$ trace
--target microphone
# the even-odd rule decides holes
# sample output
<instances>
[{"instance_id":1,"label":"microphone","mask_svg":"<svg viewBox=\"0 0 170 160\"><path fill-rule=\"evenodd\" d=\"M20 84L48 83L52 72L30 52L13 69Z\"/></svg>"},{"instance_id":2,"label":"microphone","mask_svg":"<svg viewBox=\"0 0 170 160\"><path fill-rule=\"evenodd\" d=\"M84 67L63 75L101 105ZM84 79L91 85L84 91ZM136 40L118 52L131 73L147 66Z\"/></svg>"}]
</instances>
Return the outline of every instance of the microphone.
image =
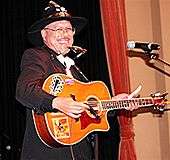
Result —
<instances>
[{"instance_id":1,"label":"microphone","mask_svg":"<svg viewBox=\"0 0 170 160\"><path fill-rule=\"evenodd\" d=\"M78 53L82 52L86 53L87 51L87 50L78 46L72 46L67 48L71 49L73 52Z\"/></svg>"},{"instance_id":2,"label":"microphone","mask_svg":"<svg viewBox=\"0 0 170 160\"><path fill-rule=\"evenodd\" d=\"M77 54L77 55L74 59L80 58L79 57L87 52L87 49L82 48L78 46L72 46L67 48L69 48L69 49L73 51L73 52Z\"/></svg>"},{"instance_id":3,"label":"microphone","mask_svg":"<svg viewBox=\"0 0 170 160\"><path fill-rule=\"evenodd\" d=\"M159 50L160 48L160 44L151 42L146 42L132 41L128 41L127 43L127 47L128 49L132 49L136 48L141 49L145 51L149 52L153 50Z\"/></svg>"}]
</instances>

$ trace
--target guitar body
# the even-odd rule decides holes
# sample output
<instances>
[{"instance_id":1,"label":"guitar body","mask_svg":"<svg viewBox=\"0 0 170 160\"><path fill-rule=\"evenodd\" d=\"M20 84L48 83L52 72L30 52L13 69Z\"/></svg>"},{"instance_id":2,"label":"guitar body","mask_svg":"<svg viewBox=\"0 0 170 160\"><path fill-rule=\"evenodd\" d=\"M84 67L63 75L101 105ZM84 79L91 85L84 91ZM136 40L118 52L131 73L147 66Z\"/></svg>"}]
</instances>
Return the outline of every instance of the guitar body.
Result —
<instances>
[{"instance_id":1,"label":"guitar body","mask_svg":"<svg viewBox=\"0 0 170 160\"><path fill-rule=\"evenodd\" d=\"M107 111L103 111L99 105L94 109L99 117L100 118L96 118L90 111L86 111L82 113L81 117L77 119L72 118L61 112L48 112L42 115L39 115L33 112L33 118L37 133L41 140L47 145L53 147L57 147L63 145L70 145L78 143L90 133L94 131L109 131L109 125L107 119ZM73 78L71 78L63 74L53 74L48 77L45 81L43 85L43 90L48 93L55 96L68 97L74 97L75 101L86 102L92 102L102 100L107 100L111 98L108 89L104 83L100 81L97 81L86 83L81 82Z\"/></svg>"}]
</instances>

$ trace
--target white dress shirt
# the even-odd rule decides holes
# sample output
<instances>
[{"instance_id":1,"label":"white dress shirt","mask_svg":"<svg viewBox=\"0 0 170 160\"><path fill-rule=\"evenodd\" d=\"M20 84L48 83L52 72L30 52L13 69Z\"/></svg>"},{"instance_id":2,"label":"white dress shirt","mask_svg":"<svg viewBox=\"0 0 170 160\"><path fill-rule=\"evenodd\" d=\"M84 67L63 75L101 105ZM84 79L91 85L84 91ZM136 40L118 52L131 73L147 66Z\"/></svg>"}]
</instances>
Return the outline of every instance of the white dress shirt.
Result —
<instances>
[{"instance_id":1,"label":"white dress shirt","mask_svg":"<svg viewBox=\"0 0 170 160\"><path fill-rule=\"evenodd\" d=\"M75 64L74 60L70 58L67 56L65 57L61 54L57 56L57 58L65 67L66 65L66 74L71 77L73 77L71 73L70 68L72 65L76 65Z\"/></svg>"}]
</instances>

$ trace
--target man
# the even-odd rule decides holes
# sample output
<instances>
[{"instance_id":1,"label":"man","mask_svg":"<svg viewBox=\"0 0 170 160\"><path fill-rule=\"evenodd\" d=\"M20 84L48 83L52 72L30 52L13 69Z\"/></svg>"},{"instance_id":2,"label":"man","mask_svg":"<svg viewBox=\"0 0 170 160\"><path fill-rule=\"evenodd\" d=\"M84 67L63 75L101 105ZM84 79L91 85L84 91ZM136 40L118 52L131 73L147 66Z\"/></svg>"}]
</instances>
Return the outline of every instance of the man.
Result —
<instances>
[{"instance_id":1,"label":"man","mask_svg":"<svg viewBox=\"0 0 170 160\"><path fill-rule=\"evenodd\" d=\"M87 82L87 78L83 75L75 65L74 61L66 55L70 52L70 47L72 47L74 39L73 38L74 35L79 33L86 24L86 19L81 17L73 17L67 13L64 7L59 6L59 5L52 1L50 1L48 5L44 11L44 17L40 20L34 23L31 27L28 33L29 38L32 43L37 47L35 48L27 49L24 53L22 58L21 65L21 73L18 79L16 91L16 97L18 101L24 105L27 109L27 122L22 151L21 158L23 160L84 160L92 160L93 151L90 143L88 139L86 138L74 145L51 148L44 144L38 136L35 129L32 116L32 110L38 114L42 114L48 112L56 112L60 111L71 117L76 119L80 117L82 112L89 110L89 106L81 102L76 102L73 98L61 97L56 97L43 91L42 88L43 83L48 76L54 73L62 73L74 78L80 81ZM115 98L124 98L128 94L121 94L114 97ZM133 105L127 109L133 110L137 107ZM133 94L129 96L133 98Z\"/></svg>"}]
</instances>

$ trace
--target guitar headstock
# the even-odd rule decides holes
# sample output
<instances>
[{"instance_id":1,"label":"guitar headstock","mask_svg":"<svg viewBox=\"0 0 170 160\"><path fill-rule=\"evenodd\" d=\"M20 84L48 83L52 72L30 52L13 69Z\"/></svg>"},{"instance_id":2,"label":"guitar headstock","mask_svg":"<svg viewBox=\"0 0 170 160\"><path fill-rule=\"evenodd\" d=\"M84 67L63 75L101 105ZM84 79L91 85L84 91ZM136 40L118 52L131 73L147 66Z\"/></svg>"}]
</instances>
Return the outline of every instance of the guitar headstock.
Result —
<instances>
[{"instance_id":1,"label":"guitar headstock","mask_svg":"<svg viewBox=\"0 0 170 160\"><path fill-rule=\"evenodd\" d=\"M167 103L166 104L167 101L166 96L169 94L166 92L161 94L160 92L155 92L157 93L151 94L151 96L153 99L153 101L154 107L153 107L155 110L164 111L164 108Z\"/></svg>"}]
</instances>

